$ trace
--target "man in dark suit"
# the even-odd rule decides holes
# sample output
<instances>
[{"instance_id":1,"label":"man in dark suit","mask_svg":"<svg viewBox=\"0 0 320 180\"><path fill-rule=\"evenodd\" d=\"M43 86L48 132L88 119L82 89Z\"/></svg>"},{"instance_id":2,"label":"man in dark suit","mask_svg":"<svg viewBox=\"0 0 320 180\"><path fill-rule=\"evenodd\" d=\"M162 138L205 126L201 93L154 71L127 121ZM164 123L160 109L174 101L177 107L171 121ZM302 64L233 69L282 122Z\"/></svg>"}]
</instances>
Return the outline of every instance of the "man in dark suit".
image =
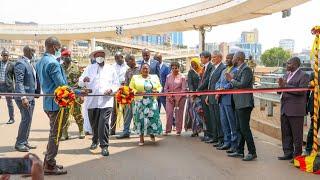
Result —
<instances>
[{"instance_id":1,"label":"man in dark suit","mask_svg":"<svg viewBox=\"0 0 320 180\"><path fill-rule=\"evenodd\" d=\"M0 92L3 93L13 93L14 91L14 63L10 62L9 59L9 53L8 51L4 49L1 54L2 58L2 60L0 63ZM6 100L9 114L9 119L7 123L8 124L12 124L15 122L14 117L14 111L12 97L9 96L5 96Z\"/></svg>"},{"instance_id":2,"label":"man in dark suit","mask_svg":"<svg viewBox=\"0 0 320 180\"><path fill-rule=\"evenodd\" d=\"M223 146L223 134L221 126L220 118L219 105L217 100L216 100L214 95L210 95L206 97L206 103L209 107L210 116L210 120L212 125L212 136L213 138L206 142L209 143L214 143L213 147L218 147ZM221 75L222 71L226 68L224 64L222 62L222 54L218 51L214 51L212 54L212 58L213 68L209 78L208 90L215 90L216 84L218 81Z\"/></svg>"},{"instance_id":3,"label":"man in dark suit","mask_svg":"<svg viewBox=\"0 0 320 180\"><path fill-rule=\"evenodd\" d=\"M31 94L40 93L40 85L37 80L37 76L34 68L31 64L31 61L33 58L35 50L28 46L23 47L24 56L16 62L14 69L15 77L15 92L24 94L29 93ZM21 120L15 147L16 150L22 152L27 152L31 149L35 149L37 146L30 145L28 141L33 114L35 103L33 96L25 96L21 97L14 97L21 114Z\"/></svg>"},{"instance_id":4,"label":"man in dark suit","mask_svg":"<svg viewBox=\"0 0 320 180\"><path fill-rule=\"evenodd\" d=\"M209 86L209 80L211 73L213 69L213 66L211 62L211 56L210 52L206 51L204 51L200 54L201 62L204 66L203 73L201 77L197 91L207 91ZM201 140L205 142L212 142L213 138L213 132L212 127L213 127L211 119L210 114L209 106L205 103L206 95L201 95L203 96L200 96L202 104L202 109L203 107L205 121L204 126L205 124L204 130L205 128L204 136Z\"/></svg>"},{"instance_id":5,"label":"man in dark suit","mask_svg":"<svg viewBox=\"0 0 320 180\"><path fill-rule=\"evenodd\" d=\"M247 93L245 94L233 94L233 100L234 100L237 124L240 134L241 135L238 148L236 152L229 153L228 156L233 157L242 157L244 161L251 161L257 158L255 145L250 127L250 118L252 110L254 106L253 93ZM234 76L230 73L225 73L226 79L231 82L233 89L253 89L253 73L251 69L247 65L244 61L245 61L245 55L243 51L239 51L234 55L233 60L234 64L238 67L238 71ZM244 157L244 148L246 142L248 149L249 153Z\"/></svg>"},{"instance_id":6,"label":"man in dark suit","mask_svg":"<svg viewBox=\"0 0 320 180\"><path fill-rule=\"evenodd\" d=\"M161 53L156 53L154 57L155 60L159 62L160 72L160 78L161 86L164 87L165 85L167 76L170 72L171 71L169 66L164 63L163 64L162 57ZM161 107L161 103L165 109L166 105L166 97L164 96L160 96L158 100L158 104L159 110L160 112Z\"/></svg>"},{"instance_id":7,"label":"man in dark suit","mask_svg":"<svg viewBox=\"0 0 320 180\"><path fill-rule=\"evenodd\" d=\"M150 59L150 51L147 49L143 49L142 51L142 55L143 59L141 63L140 68L141 70L142 65L145 63L149 64L150 68L150 74L156 74L159 78L160 80L160 66L159 62L153 59Z\"/></svg>"},{"instance_id":8,"label":"man in dark suit","mask_svg":"<svg viewBox=\"0 0 320 180\"><path fill-rule=\"evenodd\" d=\"M304 117L306 114L306 92L283 92L281 96L281 120L282 142L284 156L278 157L279 160L290 160L293 158L302 154L303 136L303 129ZM307 87L309 82L308 76L300 69L300 59L297 57L292 57L287 63L287 71L288 73L284 75L284 77L279 79L279 87L283 88L284 87Z\"/></svg>"}]
</instances>

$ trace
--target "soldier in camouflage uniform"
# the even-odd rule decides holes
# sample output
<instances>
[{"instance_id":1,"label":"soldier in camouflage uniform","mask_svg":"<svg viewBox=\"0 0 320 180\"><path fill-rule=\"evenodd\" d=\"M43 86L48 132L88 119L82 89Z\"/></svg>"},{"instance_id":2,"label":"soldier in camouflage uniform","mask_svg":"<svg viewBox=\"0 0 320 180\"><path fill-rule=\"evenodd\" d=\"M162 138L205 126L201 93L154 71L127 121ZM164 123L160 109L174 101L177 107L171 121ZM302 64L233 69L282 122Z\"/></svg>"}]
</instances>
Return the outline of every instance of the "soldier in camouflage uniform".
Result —
<instances>
[{"instance_id":1,"label":"soldier in camouflage uniform","mask_svg":"<svg viewBox=\"0 0 320 180\"><path fill-rule=\"evenodd\" d=\"M63 60L62 66L66 75L68 83L69 86L73 88L80 88L78 85L78 80L82 73L79 68L77 64L71 62L71 51L67 49L61 53L61 60ZM73 116L78 126L79 130L79 138L82 139L86 136L85 135L83 127L83 123L84 121L81 110L81 105L83 102L83 97L77 97L73 108L71 108L66 111L68 117L70 112L72 116ZM63 129L62 134L61 140L65 140L69 138L68 133L68 129L71 123L70 122L70 118L69 118L66 123L66 124Z\"/></svg>"}]
</instances>

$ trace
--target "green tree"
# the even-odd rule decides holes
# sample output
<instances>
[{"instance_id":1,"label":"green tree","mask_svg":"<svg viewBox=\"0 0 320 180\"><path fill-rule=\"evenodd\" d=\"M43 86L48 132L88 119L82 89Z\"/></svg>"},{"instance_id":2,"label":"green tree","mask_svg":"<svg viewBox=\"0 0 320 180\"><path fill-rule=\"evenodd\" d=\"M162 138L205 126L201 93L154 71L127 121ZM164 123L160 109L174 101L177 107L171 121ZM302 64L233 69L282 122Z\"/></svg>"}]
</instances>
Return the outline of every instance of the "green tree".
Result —
<instances>
[{"instance_id":1,"label":"green tree","mask_svg":"<svg viewBox=\"0 0 320 180\"><path fill-rule=\"evenodd\" d=\"M274 48L269 49L264 52L261 56L261 61L265 66L270 67L282 66L291 56L290 52L286 51L283 49L278 47L274 47Z\"/></svg>"}]
</instances>

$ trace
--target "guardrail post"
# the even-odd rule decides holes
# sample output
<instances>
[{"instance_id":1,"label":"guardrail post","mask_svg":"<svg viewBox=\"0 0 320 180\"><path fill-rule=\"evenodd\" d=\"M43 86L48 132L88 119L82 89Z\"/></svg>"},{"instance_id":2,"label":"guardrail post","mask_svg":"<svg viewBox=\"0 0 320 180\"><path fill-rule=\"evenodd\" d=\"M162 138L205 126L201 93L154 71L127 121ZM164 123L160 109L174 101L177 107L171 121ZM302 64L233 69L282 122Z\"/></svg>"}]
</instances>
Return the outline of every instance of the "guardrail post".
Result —
<instances>
[{"instance_id":1,"label":"guardrail post","mask_svg":"<svg viewBox=\"0 0 320 180\"><path fill-rule=\"evenodd\" d=\"M271 101L267 101L267 116L273 116L273 102Z\"/></svg>"},{"instance_id":2,"label":"guardrail post","mask_svg":"<svg viewBox=\"0 0 320 180\"><path fill-rule=\"evenodd\" d=\"M260 111L264 111L266 106L266 101L262 99L259 99L260 103Z\"/></svg>"}]
</instances>

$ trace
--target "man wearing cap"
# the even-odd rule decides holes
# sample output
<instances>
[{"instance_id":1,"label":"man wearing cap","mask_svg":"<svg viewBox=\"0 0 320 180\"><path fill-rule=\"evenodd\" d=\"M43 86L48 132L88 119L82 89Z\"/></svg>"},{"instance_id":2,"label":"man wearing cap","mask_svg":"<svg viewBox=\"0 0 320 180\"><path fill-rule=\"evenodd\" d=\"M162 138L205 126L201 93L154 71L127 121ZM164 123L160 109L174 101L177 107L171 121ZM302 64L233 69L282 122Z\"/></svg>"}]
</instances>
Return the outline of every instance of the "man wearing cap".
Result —
<instances>
[{"instance_id":1,"label":"man wearing cap","mask_svg":"<svg viewBox=\"0 0 320 180\"><path fill-rule=\"evenodd\" d=\"M0 63L0 93L13 93L14 91L14 65L13 63L9 61L9 52L5 49L1 52L2 60ZM12 124L15 122L14 117L14 111L12 97L9 96L5 96L9 113L9 119L7 123L8 124Z\"/></svg>"},{"instance_id":2,"label":"man wearing cap","mask_svg":"<svg viewBox=\"0 0 320 180\"><path fill-rule=\"evenodd\" d=\"M125 74L128 68L127 64L124 61L122 53L118 51L115 55L114 58L115 58L115 62L113 66L118 76L118 78L119 84L124 85L125 81ZM116 129L117 114L116 109L118 109L119 108L114 108L113 111L110 125L111 130L110 135L115 135ZM117 105L115 98L114 101L114 107L118 106Z\"/></svg>"},{"instance_id":3,"label":"man wearing cap","mask_svg":"<svg viewBox=\"0 0 320 180\"><path fill-rule=\"evenodd\" d=\"M94 151L100 143L101 153L104 157L109 155L108 147L109 145L109 125L108 121L110 117L113 110L114 97L111 95L117 91L120 85L119 83L118 76L115 71L113 66L107 64L105 61L106 52L103 50L98 50L90 53L90 58L95 58L97 63L89 66L86 69L79 79L79 86L83 87L85 86L93 91L88 95L106 95L104 96L91 96L87 97L87 102L88 112L89 118L93 133L92 142L90 149Z\"/></svg>"},{"instance_id":4,"label":"man wearing cap","mask_svg":"<svg viewBox=\"0 0 320 180\"><path fill-rule=\"evenodd\" d=\"M79 88L78 83L80 75L81 77L81 72L78 66L72 62L71 55L71 51L67 49L65 49L61 54L61 59L63 62L61 65L66 75L68 84L71 87L77 89ZM74 118L78 126L79 132L79 139L81 139L85 138L85 136L83 126L84 121L81 110L81 105L83 102L83 97L77 97L76 102L74 105L72 115ZM64 140L69 139L68 130L68 129L70 125L70 121L68 118L65 126L64 126L62 134L61 140ZM68 109L67 113L69 113L70 109ZM69 118L69 114L65 115Z\"/></svg>"}]
</instances>

